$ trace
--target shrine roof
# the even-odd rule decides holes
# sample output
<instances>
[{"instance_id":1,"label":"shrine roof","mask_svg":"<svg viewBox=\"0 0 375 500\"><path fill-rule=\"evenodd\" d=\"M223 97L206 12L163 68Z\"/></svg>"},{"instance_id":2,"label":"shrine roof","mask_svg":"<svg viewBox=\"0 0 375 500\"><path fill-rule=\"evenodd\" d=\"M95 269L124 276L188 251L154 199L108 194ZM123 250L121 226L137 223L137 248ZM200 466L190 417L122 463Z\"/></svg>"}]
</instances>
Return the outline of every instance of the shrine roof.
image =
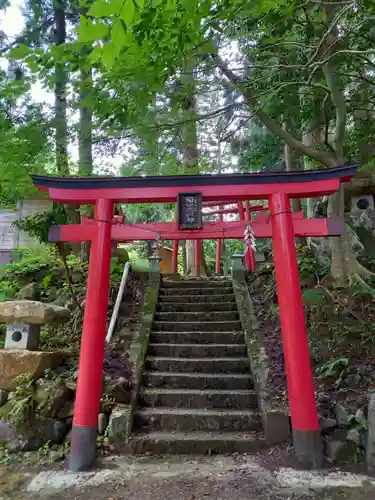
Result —
<instances>
[{"instance_id":1,"label":"shrine roof","mask_svg":"<svg viewBox=\"0 0 375 500\"><path fill-rule=\"evenodd\" d=\"M316 170L295 171L289 172L283 171L268 173L244 173L222 174L210 174L167 176L117 177L63 178L51 176L32 175L33 184L42 189L59 188L57 189L80 190L122 188L143 188L199 186L221 186L297 183L302 183L334 179L349 180L356 171L359 165L344 165L339 167Z\"/></svg>"}]
</instances>

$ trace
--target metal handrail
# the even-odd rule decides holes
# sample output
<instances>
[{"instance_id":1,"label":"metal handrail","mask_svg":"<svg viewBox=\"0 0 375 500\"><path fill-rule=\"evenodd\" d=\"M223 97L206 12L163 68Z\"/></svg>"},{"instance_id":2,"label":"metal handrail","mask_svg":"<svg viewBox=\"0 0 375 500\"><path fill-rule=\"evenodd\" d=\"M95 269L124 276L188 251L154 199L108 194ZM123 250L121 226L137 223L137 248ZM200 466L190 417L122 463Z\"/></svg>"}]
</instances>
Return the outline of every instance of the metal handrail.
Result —
<instances>
[{"instance_id":1,"label":"metal handrail","mask_svg":"<svg viewBox=\"0 0 375 500\"><path fill-rule=\"evenodd\" d=\"M127 281L131 267L130 263L128 262L124 265L124 269L119 288L116 300L111 319L106 338L106 342L109 343L113 334L116 324L119 311L123 297L124 292Z\"/></svg>"}]
</instances>

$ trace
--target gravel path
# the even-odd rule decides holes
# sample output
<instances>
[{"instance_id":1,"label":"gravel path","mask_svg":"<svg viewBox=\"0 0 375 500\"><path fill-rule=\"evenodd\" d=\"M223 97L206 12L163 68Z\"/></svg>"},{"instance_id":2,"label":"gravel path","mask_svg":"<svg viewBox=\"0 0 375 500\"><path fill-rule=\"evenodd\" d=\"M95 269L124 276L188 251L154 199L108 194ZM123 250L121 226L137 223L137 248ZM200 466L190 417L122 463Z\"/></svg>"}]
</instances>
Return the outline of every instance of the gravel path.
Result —
<instances>
[{"instance_id":1,"label":"gravel path","mask_svg":"<svg viewBox=\"0 0 375 500\"><path fill-rule=\"evenodd\" d=\"M0 482L0 499L36 500L204 500L369 500L375 498L375 479L336 471L317 473L310 473L287 467L268 468L259 457L227 456L229 457L172 457L113 457L102 460L93 472L78 474L68 473L60 468L38 471L20 473L7 474L3 469L3 489Z\"/></svg>"}]
</instances>

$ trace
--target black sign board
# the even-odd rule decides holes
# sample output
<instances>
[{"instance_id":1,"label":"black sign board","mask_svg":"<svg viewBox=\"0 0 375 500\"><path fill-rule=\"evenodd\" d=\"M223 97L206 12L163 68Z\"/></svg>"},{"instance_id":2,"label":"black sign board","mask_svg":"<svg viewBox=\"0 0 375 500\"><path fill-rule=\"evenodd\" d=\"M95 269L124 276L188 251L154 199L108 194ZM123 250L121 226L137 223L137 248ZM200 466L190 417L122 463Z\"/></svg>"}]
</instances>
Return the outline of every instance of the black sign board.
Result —
<instances>
[{"instance_id":1,"label":"black sign board","mask_svg":"<svg viewBox=\"0 0 375 500\"><path fill-rule=\"evenodd\" d=\"M203 225L202 214L202 209L203 205L202 200L202 192L195 192L191 193L178 193L177 214L177 221L179 229L202 229Z\"/></svg>"}]
</instances>

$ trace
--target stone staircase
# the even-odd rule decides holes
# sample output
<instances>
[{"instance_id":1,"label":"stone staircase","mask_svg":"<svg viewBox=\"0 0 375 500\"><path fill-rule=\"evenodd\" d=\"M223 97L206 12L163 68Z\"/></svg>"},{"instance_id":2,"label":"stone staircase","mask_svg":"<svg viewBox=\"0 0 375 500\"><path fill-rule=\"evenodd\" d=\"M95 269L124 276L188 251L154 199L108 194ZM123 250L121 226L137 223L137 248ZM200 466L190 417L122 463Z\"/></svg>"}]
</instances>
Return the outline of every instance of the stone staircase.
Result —
<instances>
[{"instance_id":1,"label":"stone staircase","mask_svg":"<svg viewBox=\"0 0 375 500\"><path fill-rule=\"evenodd\" d=\"M160 454L169 453L188 454L249 452L258 450L265 444L261 434L261 421L249 366L245 343L231 282L220 280L200 280L172 281L164 280L161 286L158 306L151 335L139 403L134 422L134 431L131 437L131 448L134 453L150 452Z\"/></svg>"}]
</instances>

